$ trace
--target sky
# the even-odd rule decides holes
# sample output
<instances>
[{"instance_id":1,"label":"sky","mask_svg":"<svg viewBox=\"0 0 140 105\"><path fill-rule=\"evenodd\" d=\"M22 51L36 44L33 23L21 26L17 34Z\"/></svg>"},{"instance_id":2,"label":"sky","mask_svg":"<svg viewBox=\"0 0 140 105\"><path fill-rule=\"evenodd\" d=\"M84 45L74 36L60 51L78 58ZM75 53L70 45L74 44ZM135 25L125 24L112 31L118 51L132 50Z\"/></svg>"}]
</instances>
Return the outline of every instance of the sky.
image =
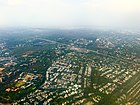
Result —
<instances>
[{"instance_id":1,"label":"sky","mask_svg":"<svg viewBox=\"0 0 140 105\"><path fill-rule=\"evenodd\" d=\"M118 27L129 27L136 28L140 27L140 0L0 0L0 27L4 27L8 26L13 27L18 27L22 26L29 27L62 27L60 28L67 27Z\"/></svg>"}]
</instances>

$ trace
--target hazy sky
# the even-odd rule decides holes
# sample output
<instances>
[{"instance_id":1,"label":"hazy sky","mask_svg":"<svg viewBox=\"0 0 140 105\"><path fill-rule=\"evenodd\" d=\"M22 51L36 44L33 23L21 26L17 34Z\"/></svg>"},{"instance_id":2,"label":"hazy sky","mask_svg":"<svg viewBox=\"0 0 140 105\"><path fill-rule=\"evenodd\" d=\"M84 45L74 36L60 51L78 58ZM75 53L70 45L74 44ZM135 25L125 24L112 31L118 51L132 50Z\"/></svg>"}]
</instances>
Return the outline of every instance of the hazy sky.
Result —
<instances>
[{"instance_id":1,"label":"hazy sky","mask_svg":"<svg viewBox=\"0 0 140 105\"><path fill-rule=\"evenodd\" d=\"M42 27L83 27L98 26L125 27L140 27L140 0L0 0L0 26L21 26Z\"/></svg>"}]
</instances>

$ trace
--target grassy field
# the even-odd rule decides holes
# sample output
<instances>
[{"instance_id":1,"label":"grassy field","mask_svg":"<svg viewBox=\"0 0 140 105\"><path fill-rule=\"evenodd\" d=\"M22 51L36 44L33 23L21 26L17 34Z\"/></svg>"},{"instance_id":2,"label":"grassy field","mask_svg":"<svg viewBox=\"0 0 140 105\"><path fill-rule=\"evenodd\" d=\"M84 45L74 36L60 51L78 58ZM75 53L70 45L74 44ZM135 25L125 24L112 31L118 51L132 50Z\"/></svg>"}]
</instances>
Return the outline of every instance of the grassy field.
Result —
<instances>
[{"instance_id":1,"label":"grassy field","mask_svg":"<svg viewBox=\"0 0 140 105\"><path fill-rule=\"evenodd\" d=\"M18 87L22 86L26 83L22 81L19 81L18 84L17 82L15 86Z\"/></svg>"}]
</instances>

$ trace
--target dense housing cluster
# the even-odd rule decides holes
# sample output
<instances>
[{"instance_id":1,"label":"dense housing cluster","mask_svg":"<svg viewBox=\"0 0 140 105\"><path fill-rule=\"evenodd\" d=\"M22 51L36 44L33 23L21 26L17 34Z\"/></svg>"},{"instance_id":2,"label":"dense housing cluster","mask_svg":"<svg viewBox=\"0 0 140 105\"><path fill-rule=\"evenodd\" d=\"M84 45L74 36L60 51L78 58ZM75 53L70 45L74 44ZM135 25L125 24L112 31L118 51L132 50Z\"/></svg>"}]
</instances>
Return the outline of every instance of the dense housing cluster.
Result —
<instances>
[{"instance_id":1,"label":"dense housing cluster","mask_svg":"<svg viewBox=\"0 0 140 105\"><path fill-rule=\"evenodd\" d=\"M121 33L109 32L96 32L91 35L91 32L83 32L83 34L87 34L86 36L81 33L75 32L61 32L57 31L53 36L51 32L38 33L38 36L33 34L33 37L19 38L15 34L13 42L7 37L0 41L0 92L0 102L5 103L10 103L14 105L19 104L28 105L32 104L36 105L40 104L47 105L61 105L59 104L65 105L69 104L76 105L80 104L101 105L139 105L140 91L140 50L138 47L140 45L139 36L125 36ZM73 35L80 35L74 37Z\"/></svg>"}]
</instances>

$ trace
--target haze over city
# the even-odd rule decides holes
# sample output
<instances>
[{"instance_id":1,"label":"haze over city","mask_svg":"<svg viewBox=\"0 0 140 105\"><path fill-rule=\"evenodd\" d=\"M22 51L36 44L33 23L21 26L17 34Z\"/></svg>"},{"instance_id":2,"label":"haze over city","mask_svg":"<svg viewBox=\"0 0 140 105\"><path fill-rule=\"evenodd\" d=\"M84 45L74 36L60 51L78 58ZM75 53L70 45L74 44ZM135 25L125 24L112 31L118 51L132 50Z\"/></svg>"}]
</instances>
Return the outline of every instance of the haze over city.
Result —
<instances>
[{"instance_id":1,"label":"haze over city","mask_svg":"<svg viewBox=\"0 0 140 105\"><path fill-rule=\"evenodd\" d=\"M139 22L140 15L140 1L138 0L0 0L0 27L42 27L59 28L78 27L82 27L86 28L93 27L101 26L106 27L110 27L131 28L136 28L140 27L140 20Z\"/></svg>"}]
</instances>

